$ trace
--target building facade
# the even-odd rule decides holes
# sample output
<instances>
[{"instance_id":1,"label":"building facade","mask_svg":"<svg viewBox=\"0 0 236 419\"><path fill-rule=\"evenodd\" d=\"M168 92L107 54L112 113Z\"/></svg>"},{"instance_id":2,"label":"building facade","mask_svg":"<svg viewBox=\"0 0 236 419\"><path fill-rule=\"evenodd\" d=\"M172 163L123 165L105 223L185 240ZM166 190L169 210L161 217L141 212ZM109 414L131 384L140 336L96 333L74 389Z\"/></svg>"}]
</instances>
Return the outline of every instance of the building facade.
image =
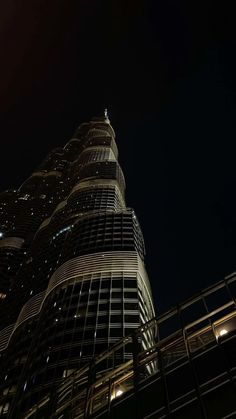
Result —
<instances>
[{"instance_id":1,"label":"building facade","mask_svg":"<svg viewBox=\"0 0 236 419\"><path fill-rule=\"evenodd\" d=\"M125 180L119 163L114 131L106 115L101 118L94 118L89 122L81 125L64 147L53 150L37 170L18 189L4 192L0 197L0 268L1 272L0 285L0 417L15 418L48 418L50 414L38 409L43 399L51 400L50 406L54 406L55 390L77 371L93 364L93 360L122 338L131 334L155 316L149 282L144 263L144 242L140 227L134 211L126 206L124 194L125 190ZM95 373L101 375L112 369L133 359L133 344L128 342L125 346L121 345L114 355L105 358ZM154 330L147 330L136 346L137 351L149 349L154 343ZM155 369L155 362L143 369L144 376Z\"/></svg>"}]
</instances>

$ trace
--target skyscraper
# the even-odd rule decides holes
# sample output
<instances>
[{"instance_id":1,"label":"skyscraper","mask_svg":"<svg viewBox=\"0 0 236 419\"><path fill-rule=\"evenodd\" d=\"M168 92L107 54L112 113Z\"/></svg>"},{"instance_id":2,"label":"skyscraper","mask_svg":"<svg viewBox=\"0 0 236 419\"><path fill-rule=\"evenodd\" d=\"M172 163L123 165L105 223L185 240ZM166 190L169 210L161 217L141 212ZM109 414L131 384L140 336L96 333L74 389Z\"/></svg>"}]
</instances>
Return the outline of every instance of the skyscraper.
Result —
<instances>
[{"instance_id":1,"label":"skyscraper","mask_svg":"<svg viewBox=\"0 0 236 419\"><path fill-rule=\"evenodd\" d=\"M118 155L114 131L106 114L101 118L94 118L89 122L81 125L64 147L53 150L35 172L16 190L10 190L1 194L0 201L0 267L1 271L0 286L0 313L1 317L0 348L1 378L0 417L33 417L29 412L45 397L50 398L53 390L75 371L81 368L124 336L130 335L135 329L154 317L154 311L149 281L144 264L144 242L140 227L134 211L126 206L124 194L125 190L125 180L117 159ZM107 357L105 362L100 364L100 373L131 359L131 350L128 344L117 350L115 359ZM153 332L148 331L138 343L145 351L153 342ZM34 417L47 418L37 411Z\"/></svg>"}]
</instances>

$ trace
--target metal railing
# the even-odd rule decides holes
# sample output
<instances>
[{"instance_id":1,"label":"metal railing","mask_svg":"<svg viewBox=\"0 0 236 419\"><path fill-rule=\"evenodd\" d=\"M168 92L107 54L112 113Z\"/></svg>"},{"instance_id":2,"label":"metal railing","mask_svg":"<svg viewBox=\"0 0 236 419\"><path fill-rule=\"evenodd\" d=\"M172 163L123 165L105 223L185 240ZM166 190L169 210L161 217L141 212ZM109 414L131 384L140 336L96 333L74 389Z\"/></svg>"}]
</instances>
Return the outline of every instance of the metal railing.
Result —
<instances>
[{"instance_id":1,"label":"metal railing","mask_svg":"<svg viewBox=\"0 0 236 419\"><path fill-rule=\"evenodd\" d=\"M134 334L123 338L110 349L98 356L85 366L71 373L55 391L29 410L25 415L24 419L33 417L34 413L39 410L39 406L44 408L48 406L48 415L51 419L72 418L80 419L90 417L103 410L109 412L112 403L120 398L135 392L137 388L164 373L165 374L183 364L200 351L219 345L223 339L235 334L236 328L236 310L235 299L229 287L236 279L235 273L219 283L159 317L155 318L136 330ZM230 300L210 312L206 303L204 306L207 313L184 325L182 317L185 309L194 306L195 302L204 301L208 295L212 296L220 290L225 290ZM164 323L169 322L176 314L183 326L163 338L160 336L160 330ZM149 334L149 342L153 342L152 346L145 348L148 333ZM193 397L194 389L189 396L185 394L181 397ZM150 336L154 337L151 341Z\"/></svg>"}]
</instances>

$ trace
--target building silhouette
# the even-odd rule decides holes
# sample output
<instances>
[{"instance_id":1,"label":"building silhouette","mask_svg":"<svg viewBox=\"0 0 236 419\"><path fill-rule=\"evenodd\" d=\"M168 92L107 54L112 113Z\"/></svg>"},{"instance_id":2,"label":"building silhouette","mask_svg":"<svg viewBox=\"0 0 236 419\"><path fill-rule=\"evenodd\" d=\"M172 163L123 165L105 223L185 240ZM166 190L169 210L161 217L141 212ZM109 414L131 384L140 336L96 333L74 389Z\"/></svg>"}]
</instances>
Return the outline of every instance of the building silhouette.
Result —
<instances>
[{"instance_id":1,"label":"building silhouette","mask_svg":"<svg viewBox=\"0 0 236 419\"><path fill-rule=\"evenodd\" d=\"M0 265L1 272L0 283L0 417L12 419L81 419L85 418L172 419L227 419L236 417L236 273L230 276L155 318L149 281L144 266L144 242L138 221L133 210L126 206L124 197L125 183L122 171L118 163L115 136L106 113L103 118L95 118L79 127L64 147L53 150L42 164L18 190L10 190L1 194Z\"/></svg>"},{"instance_id":2,"label":"building silhouette","mask_svg":"<svg viewBox=\"0 0 236 419\"><path fill-rule=\"evenodd\" d=\"M35 417L49 417L49 409L45 415L38 408L44 398L53 398L54 390L76 371L92 363L96 356L107 350L123 337L131 334L155 316L149 282L144 264L144 241L134 210L125 206L125 180L117 159L118 154L114 132L106 113L103 118L94 118L88 123L82 123L64 147L53 150L38 168L18 189L4 192L0 197L1 224L0 231L0 315L1 320L0 343L0 372L1 376L0 417L25 417L35 410ZM133 358L132 344L127 344L116 351L115 356L107 357L96 372L101 375L118 365L126 363ZM136 350L146 350L154 344L154 331L147 331L141 341L137 342ZM143 375L150 374L155 368L155 362L143 370Z\"/></svg>"}]
</instances>

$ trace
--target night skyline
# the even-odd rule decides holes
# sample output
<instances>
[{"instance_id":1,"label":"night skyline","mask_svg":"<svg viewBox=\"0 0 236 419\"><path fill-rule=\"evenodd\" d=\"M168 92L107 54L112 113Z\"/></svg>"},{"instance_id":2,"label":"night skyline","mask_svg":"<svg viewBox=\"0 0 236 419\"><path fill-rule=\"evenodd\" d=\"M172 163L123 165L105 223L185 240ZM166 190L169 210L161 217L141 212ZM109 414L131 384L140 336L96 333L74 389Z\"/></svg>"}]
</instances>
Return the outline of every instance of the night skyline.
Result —
<instances>
[{"instance_id":1,"label":"night skyline","mask_svg":"<svg viewBox=\"0 0 236 419\"><path fill-rule=\"evenodd\" d=\"M69 138L77 125L108 108L110 118L116 132L120 160L127 182L127 205L135 207L143 231L147 252L146 263L158 311L163 311L235 270L236 231L235 220L236 201L234 195L236 180L234 165L235 143L235 82L234 41L230 11L199 5L192 11L182 2L135 2L135 9L120 2L95 2L89 6L83 2L59 3L42 1L36 6L26 2L20 11L11 4L1 13L2 56L1 79L1 190L18 186L29 175L52 148L62 145ZM167 295L171 283L172 294Z\"/></svg>"}]
</instances>

